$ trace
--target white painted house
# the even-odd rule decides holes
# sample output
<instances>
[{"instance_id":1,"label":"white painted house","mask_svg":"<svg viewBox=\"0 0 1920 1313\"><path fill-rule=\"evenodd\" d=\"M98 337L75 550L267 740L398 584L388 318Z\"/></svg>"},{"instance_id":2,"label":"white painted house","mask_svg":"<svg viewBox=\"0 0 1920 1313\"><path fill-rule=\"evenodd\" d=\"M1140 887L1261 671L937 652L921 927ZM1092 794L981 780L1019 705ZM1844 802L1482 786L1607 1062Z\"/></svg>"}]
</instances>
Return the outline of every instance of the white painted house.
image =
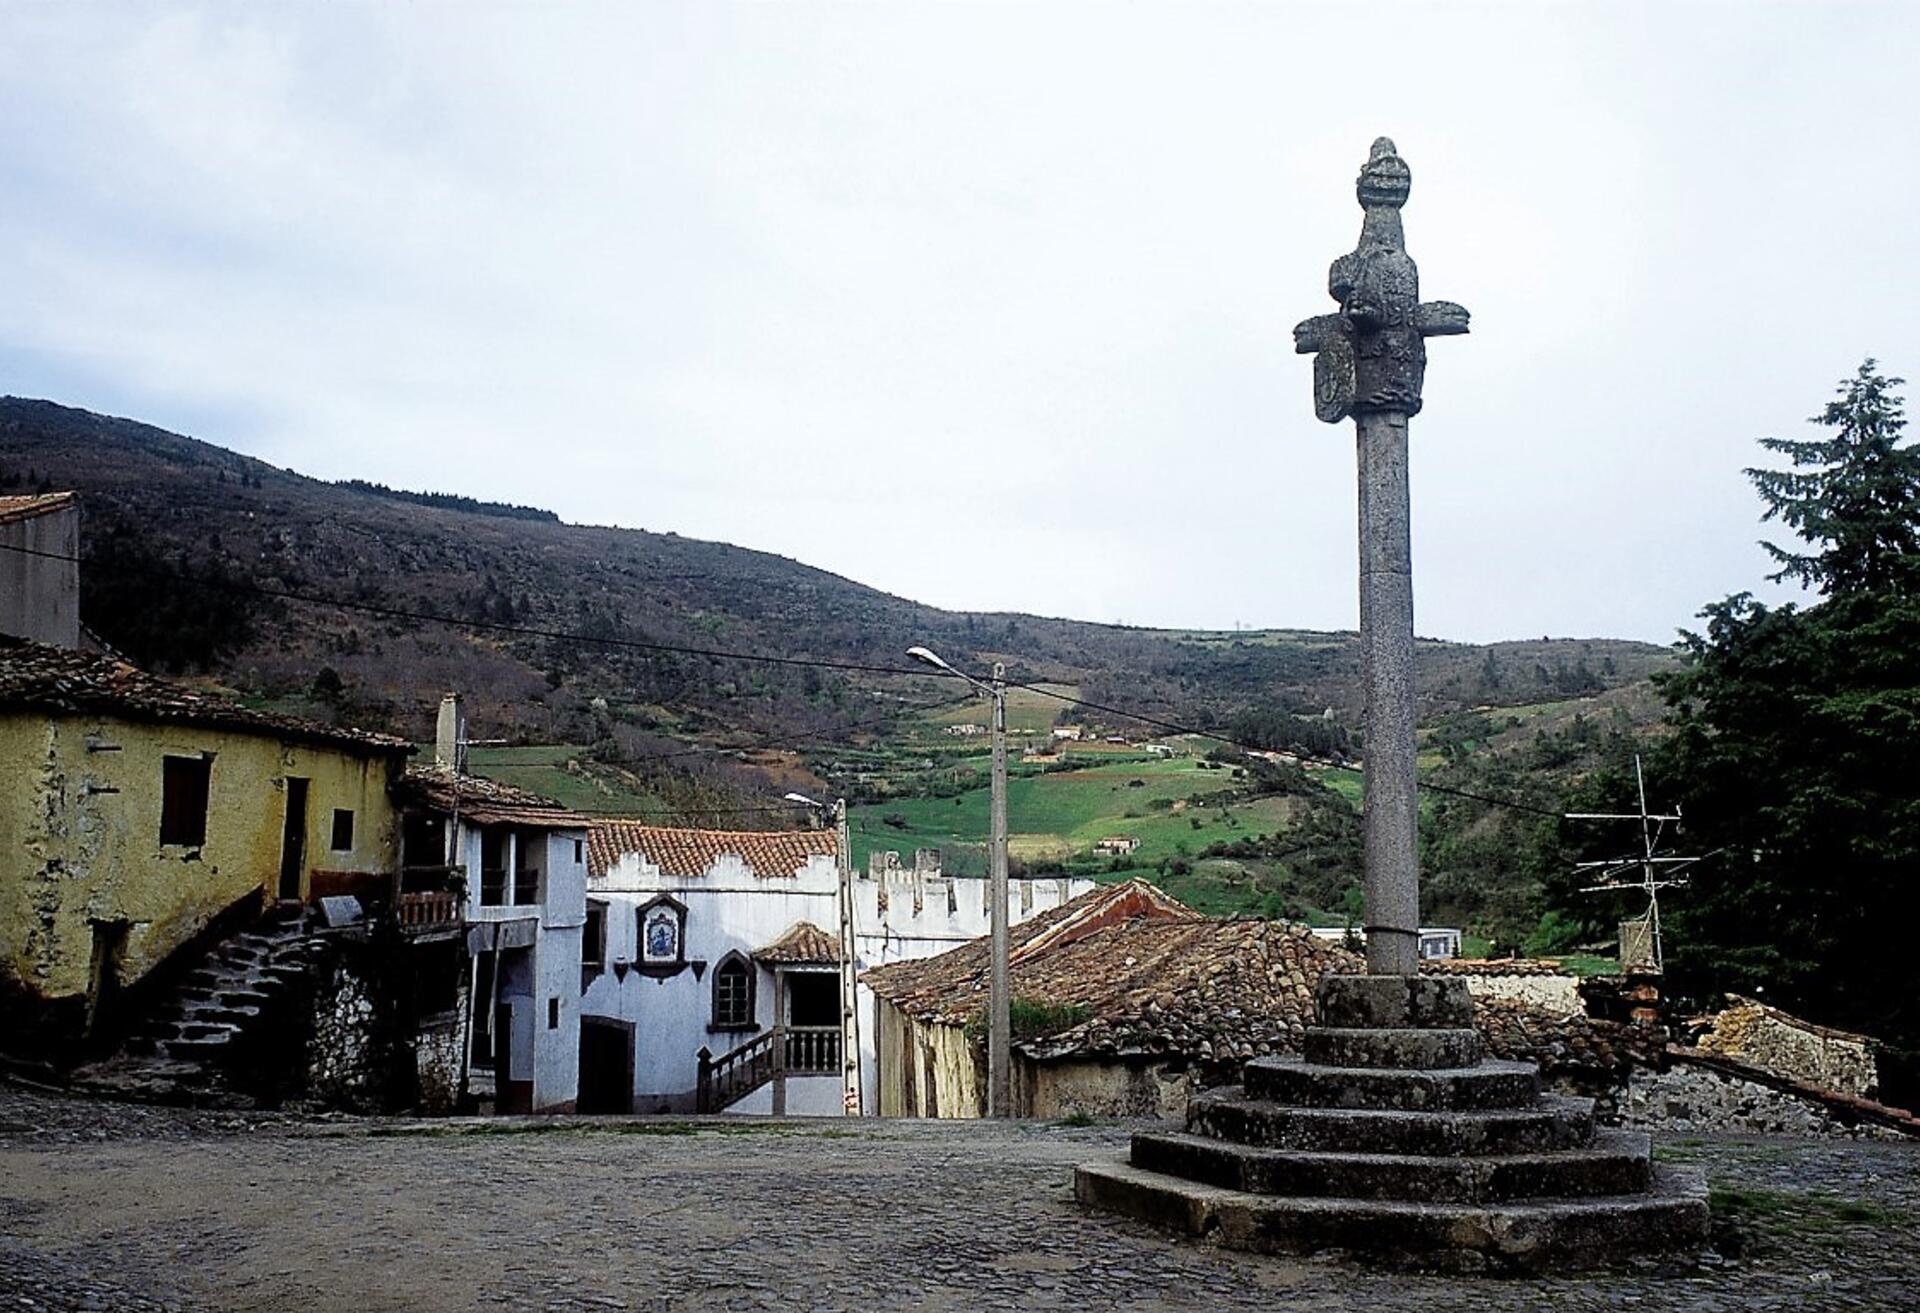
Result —
<instances>
[{"instance_id":1,"label":"white painted house","mask_svg":"<svg viewBox=\"0 0 1920 1313\"><path fill-rule=\"evenodd\" d=\"M444 701L434 767L408 771L394 790L402 813L402 917L456 915L464 922L469 968L462 1083L465 1096L502 1113L573 1112L578 1094L582 935L586 922L587 818L523 790L463 772L458 699Z\"/></svg>"},{"instance_id":2,"label":"white painted house","mask_svg":"<svg viewBox=\"0 0 1920 1313\"><path fill-rule=\"evenodd\" d=\"M581 1111L691 1111L701 1108L704 1050L708 1110L830 1115L843 1113L839 979L837 838L832 831L738 832L667 829L616 820L594 820L590 832L581 1041ZM987 933L986 880L944 877L933 853L923 851L908 868L892 853L874 854L869 869L852 881L857 969L936 954ZM1091 886L1088 881L1022 879L1009 892L1014 922L1057 906ZM858 1031L863 1087L872 1091L874 1002L864 984L858 991Z\"/></svg>"}]
</instances>

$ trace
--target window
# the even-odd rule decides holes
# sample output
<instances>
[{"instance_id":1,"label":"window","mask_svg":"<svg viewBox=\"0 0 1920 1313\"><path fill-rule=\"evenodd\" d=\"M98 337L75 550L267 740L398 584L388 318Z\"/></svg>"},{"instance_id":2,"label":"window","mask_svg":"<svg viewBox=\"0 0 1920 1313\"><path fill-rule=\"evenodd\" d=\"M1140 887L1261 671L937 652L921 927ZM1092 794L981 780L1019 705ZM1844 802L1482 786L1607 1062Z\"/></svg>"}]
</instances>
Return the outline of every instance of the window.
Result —
<instances>
[{"instance_id":1,"label":"window","mask_svg":"<svg viewBox=\"0 0 1920 1313\"><path fill-rule=\"evenodd\" d=\"M754 1025L754 970L750 963L735 952L720 963L714 974L712 1028L717 1029L748 1029Z\"/></svg>"},{"instance_id":2,"label":"window","mask_svg":"<svg viewBox=\"0 0 1920 1313\"><path fill-rule=\"evenodd\" d=\"M556 1030L560 1027L560 999L556 997L549 997L547 1029Z\"/></svg>"},{"instance_id":3,"label":"window","mask_svg":"<svg viewBox=\"0 0 1920 1313\"><path fill-rule=\"evenodd\" d=\"M546 835L538 832L520 832L515 849L515 869L513 902L517 905L535 905L541 901L541 882L540 855L545 846Z\"/></svg>"},{"instance_id":4,"label":"window","mask_svg":"<svg viewBox=\"0 0 1920 1313\"><path fill-rule=\"evenodd\" d=\"M331 848L335 851L349 851L353 848L354 812L349 809L337 808L333 810Z\"/></svg>"},{"instance_id":5,"label":"window","mask_svg":"<svg viewBox=\"0 0 1920 1313\"><path fill-rule=\"evenodd\" d=\"M605 960L606 908L602 905L589 903L587 907L582 946L582 964L584 968L595 969L603 968Z\"/></svg>"},{"instance_id":6,"label":"window","mask_svg":"<svg viewBox=\"0 0 1920 1313\"><path fill-rule=\"evenodd\" d=\"M210 785L211 753L195 757L167 756L163 758L163 790L161 823L159 840L161 844L197 847L205 844Z\"/></svg>"},{"instance_id":7,"label":"window","mask_svg":"<svg viewBox=\"0 0 1920 1313\"><path fill-rule=\"evenodd\" d=\"M497 828L482 831L481 850L481 905L486 906L499 906L505 903L507 874L506 869L506 832Z\"/></svg>"},{"instance_id":8,"label":"window","mask_svg":"<svg viewBox=\"0 0 1920 1313\"><path fill-rule=\"evenodd\" d=\"M584 863L584 841L577 839L573 841L574 863L579 865Z\"/></svg>"}]
</instances>

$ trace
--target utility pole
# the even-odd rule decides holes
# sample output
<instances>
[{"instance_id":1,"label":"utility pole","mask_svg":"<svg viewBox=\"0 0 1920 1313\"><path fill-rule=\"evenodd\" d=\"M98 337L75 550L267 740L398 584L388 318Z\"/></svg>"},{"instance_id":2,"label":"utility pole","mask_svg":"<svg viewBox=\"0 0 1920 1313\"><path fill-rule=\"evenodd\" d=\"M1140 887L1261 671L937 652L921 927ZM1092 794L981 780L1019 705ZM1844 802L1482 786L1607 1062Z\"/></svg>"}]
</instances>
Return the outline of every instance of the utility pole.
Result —
<instances>
[{"instance_id":1,"label":"utility pole","mask_svg":"<svg viewBox=\"0 0 1920 1313\"><path fill-rule=\"evenodd\" d=\"M962 672L922 645L909 648L907 655L964 680L992 700L992 748L990 826L990 975L988 1017L988 1116L1000 1119L1012 1116L1011 1075L1010 970L1006 774L1007 733L1005 664L995 662L989 684Z\"/></svg>"},{"instance_id":2,"label":"utility pole","mask_svg":"<svg viewBox=\"0 0 1920 1313\"><path fill-rule=\"evenodd\" d=\"M857 991L857 940L847 804L843 798L836 801L835 814L837 833L837 866L839 881L839 930L841 1006L841 1038L843 1077L843 1102L846 1115L859 1116L863 1111L860 1053L859 1003Z\"/></svg>"},{"instance_id":3,"label":"utility pole","mask_svg":"<svg viewBox=\"0 0 1920 1313\"><path fill-rule=\"evenodd\" d=\"M991 953L989 1051L989 1116L997 1118L1012 1116L1011 1086L1010 963L1007 808L1007 735L1004 664L995 662L992 674L992 756L990 822L990 947Z\"/></svg>"}]
</instances>

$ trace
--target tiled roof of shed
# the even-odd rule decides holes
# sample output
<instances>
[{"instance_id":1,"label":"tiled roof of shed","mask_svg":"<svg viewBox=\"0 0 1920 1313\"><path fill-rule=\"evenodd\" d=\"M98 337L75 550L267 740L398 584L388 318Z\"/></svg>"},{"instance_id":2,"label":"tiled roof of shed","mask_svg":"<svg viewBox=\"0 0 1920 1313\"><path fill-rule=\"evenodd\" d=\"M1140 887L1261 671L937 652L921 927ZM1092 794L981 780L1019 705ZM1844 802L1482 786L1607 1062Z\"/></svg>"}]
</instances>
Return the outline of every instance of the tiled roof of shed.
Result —
<instances>
[{"instance_id":1,"label":"tiled roof of shed","mask_svg":"<svg viewBox=\"0 0 1920 1313\"><path fill-rule=\"evenodd\" d=\"M801 920L773 942L751 954L755 960L767 964L839 964L841 956L836 938L817 925Z\"/></svg>"},{"instance_id":2,"label":"tiled roof of shed","mask_svg":"<svg viewBox=\"0 0 1920 1313\"><path fill-rule=\"evenodd\" d=\"M185 724L356 748L385 755L410 753L413 745L399 737L250 708L212 693L144 672L119 658L0 636L0 706L61 713L96 714L145 723Z\"/></svg>"},{"instance_id":3,"label":"tiled roof of shed","mask_svg":"<svg viewBox=\"0 0 1920 1313\"><path fill-rule=\"evenodd\" d=\"M780 831L722 831L657 827L617 818L593 818L589 832L589 874L595 877L605 876L627 853L638 853L668 876L693 877L703 875L725 855L741 858L754 875L764 878L791 878L814 857L833 857L837 850L836 836L832 830Z\"/></svg>"},{"instance_id":4,"label":"tiled roof of shed","mask_svg":"<svg viewBox=\"0 0 1920 1313\"><path fill-rule=\"evenodd\" d=\"M29 519L69 507L77 504L77 495L71 491L41 494L0 496L0 525Z\"/></svg>"},{"instance_id":5,"label":"tiled roof of shed","mask_svg":"<svg viewBox=\"0 0 1920 1313\"><path fill-rule=\"evenodd\" d=\"M469 774L459 774L441 765L410 768L396 787L399 799L465 818L479 824L510 824L549 829L585 829L590 819L540 795L501 782Z\"/></svg>"},{"instance_id":6,"label":"tiled roof of shed","mask_svg":"<svg viewBox=\"0 0 1920 1313\"><path fill-rule=\"evenodd\" d=\"M1203 917L1140 881L1093 891L1051 913L1013 928L1018 945L1010 960L1015 998L1059 1011L1059 1024L1051 1030L1018 1038L1019 1047L1036 1058L1143 1053L1210 1063L1236 1062L1258 1054L1295 1048L1312 1015L1314 990L1322 973L1359 970L1359 958L1337 944L1314 938L1304 927L1260 920L1222 920ZM878 967L862 976L876 994L918 1019L965 1025L985 1011L989 952L983 939L930 959Z\"/></svg>"}]
</instances>

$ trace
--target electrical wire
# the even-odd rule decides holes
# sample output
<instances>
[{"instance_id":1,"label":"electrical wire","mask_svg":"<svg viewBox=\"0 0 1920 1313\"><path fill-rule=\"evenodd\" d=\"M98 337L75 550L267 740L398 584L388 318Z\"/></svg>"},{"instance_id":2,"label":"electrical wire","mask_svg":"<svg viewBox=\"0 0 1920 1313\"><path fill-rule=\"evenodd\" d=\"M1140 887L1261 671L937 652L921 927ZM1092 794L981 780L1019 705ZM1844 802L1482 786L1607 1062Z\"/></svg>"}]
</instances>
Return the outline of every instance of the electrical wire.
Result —
<instances>
[{"instance_id":1,"label":"electrical wire","mask_svg":"<svg viewBox=\"0 0 1920 1313\"><path fill-rule=\"evenodd\" d=\"M881 675L970 679L958 671L767 654L649 642L453 616L225 580L199 578L152 562L135 562L131 565L190 587L215 589L403 620L661 654ZM1214 731L1188 726L1073 696L1036 684L1010 682L1006 685L1072 705L1135 721L1174 734L1205 739L1250 753L1270 750ZM1516 811L1557 818L1561 813L1519 801L1428 782L1418 785L1421 789ZM101 564L88 558L0 543L0 549L31 557L87 566ZM1289 750L1298 761L1335 769L1354 769L1347 761ZM743 750L738 747L727 749L689 749L652 758ZM952 704L957 706L974 699L971 695Z\"/></svg>"}]
</instances>

